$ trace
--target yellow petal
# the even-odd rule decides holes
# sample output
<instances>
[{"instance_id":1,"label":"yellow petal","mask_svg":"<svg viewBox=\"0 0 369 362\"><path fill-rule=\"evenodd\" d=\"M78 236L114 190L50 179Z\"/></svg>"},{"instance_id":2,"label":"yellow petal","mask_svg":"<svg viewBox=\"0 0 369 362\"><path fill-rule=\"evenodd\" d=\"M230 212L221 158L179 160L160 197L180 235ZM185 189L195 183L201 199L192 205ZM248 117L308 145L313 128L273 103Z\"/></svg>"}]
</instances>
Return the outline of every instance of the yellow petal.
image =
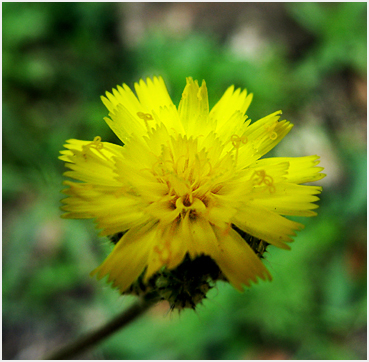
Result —
<instances>
[{"instance_id":1,"label":"yellow petal","mask_svg":"<svg viewBox=\"0 0 369 362\"><path fill-rule=\"evenodd\" d=\"M90 141L68 140L65 146L68 149L60 152L63 154L59 158L66 162L66 167L72 170L64 173L65 176L89 183L110 186L121 186L115 179L116 175L114 172L115 167L114 162L114 157L122 157L122 147L105 142L101 142L97 136L94 141Z\"/></svg>"},{"instance_id":2,"label":"yellow petal","mask_svg":"<svg viewBox=\"0 0 369 362\"><path fill-rule=\"evenodd\" d=\"M173 103L169 95L166 87L162 77L154 77L153 80L147 77L146 84L142 79L134 85L139 101L144 108L149 112L153 112L158 113L160 108L167 107L169 108L173 106Z\"/></svg>"},{"instance_id":3,"label":"yellow petal","mask_svg":"<svg viewBox=\"0 0 369 362\"><path fill-rule=\"evenodd\" d=\"M286 136L293 126L290 122L284 121L278 121L281 112L279 111L261 119L248 126L243 136L247 141L244 147L240 147L238 157L238 167L243 168L250 166L261 157L272 149Z\"/></svg>"},{"instance_id":4,"label":"yellow petal","mask_svg":"<svg viewBox=\"0 0 369 362\"><path fill-rule=\"evenodd\" d=\"M178 112L182 123L187 134L196 136L202 133L206 135L208 129L207 126L209 111L208 96L205 81L203 81L201 87L199 87L198 82L193 80L192 78L186 78L187 83L182 95L180 103L178 107Z\"/></svg>"},{"instance_id":5,"label":"yellow petal","mask_svg":"<svg viewBox=\"0 0 369 362\"><path fill-rule=\"evenodd\" d=\"M321 187L313 186L303 186L285 182L286 183L275 184L272 193L265 190L252 193L252 199L248 201L248 205L257 207L259 206L282 215L299 216L303 216L307 217L312 216L316 216L316 212L311 211L319 206L313 203L320 199L315 195L321 193Z\"/></svg>"},{"instance_id":6,"label":"yellow petal","mask_svg":"<svg viewBox=\"0 0 369 362\"><path fill-rule=\"evenodd\" d=\"M239 228L249 234L263 240L280 248L287 249L287 250L291 248L285 242L291 242L292 240L291 236L295 235L295 230L299 230L304 227L302 224L289 220L282 216L261 206L252 204L245 204L243 208L233 217L232 222Z\"/></svg>"},{"instance_id":7,"label":"yellow petal","mask_svg":"<svg viewBox=\"0 0 369 362\"><path fill-rule=\"evenodd\" d=\"M210 122L214 123L214 130L223 141L229 140L232 134L238 134L240 128L241 130L247 117L245 114L252 100L253 94L247 94L246 90L241 91L241 89L234 90L234 86L229 87L221 98L211 110L209 116Z\"/></svg>"},{"instance_id":8,"label":"yellow petal","mask_svg":"<svg viewBox=\"0 0 369 362\"><path fill-rule=\"evenodd\" d=\"M108 282L113 282L113 286L119 288L122 293L140 276L147 264L150 249L156 234L156 230L154 224L149 224L142 227L137 227L129 230L117 244L113 250L103 263L91 273L91 276L97 274L98 279L100 279L109 274Z\"/></svg>"},{"instance_id":9,"label":"yellow petal","mask_svg":"<svg viewBox=\"0 0 369 362\"><path fill-rule=\"evenodd\" d=\"M170 269L177 267L183 260L188 250L188 244L186 238L186 234L182 232L182 229L178 227L177 221L172 224L162 227L160 223L157 229L157 234L151 246L151 249L148 258L148 267L143 281L148 281L152 276L164 266Z\"/></svg>"},{"instance_id":10,"label":"yellow petal","mask_svg":"<svg viewBox=\"0 0 369 362\"><path fill-rule=\"evenodd\" d=\"M138 98L134 94L130 88L124 83L123 87L118 86L117 89L113 89L112 93L106 92L106 97L101 97L104 104L108 109L110 118L106 117L105 120L109 126L122 141L123 143L127 143L133 135L141 137L148 133L149 130L162 122L160 118L164 117L163 121L172 120L173 124L166 124L169 126L178 125L178 116L174 115L177 112L170 97L169 96L166 87L162 78L153 77L153 80L147 77L146 84L142 79L139 83L135 83L135 88Z\"/></svg>"},{"instance_id":11,"label":"yellow petal","mask_svg":"<svg viewBox=\"0 0 369 362\"><path fill-rule=\"evenodd\" d=\"M123 196L120 188L103 187L105 186L96 187L90 184L76 183L69 181L65 181L64 184L70 187L62 192L70 196L62 200L63 203L62 210L68 212L62 216L68 218L94 218L99 229L103 229L101 235L110 235L118 232L123 231L146 222L150 219L150 215L143 211L142 201L138 198Z\"/></svg>"},{"instance_id":12,"label":"yellow petal","mask_svg":"<svg viewBox=\"0 0 369 362\"><path fill-rule=\"evenodd\" d=\"M225 233L215 228L215 231L218 239L219 249L210 254L230 282L235 288L241 291L243 290L243 285L250 286L251 281L256 283L258 277L264 280L267 279L271 280L271 276L261 261L256 255L252 249L240 235L232 229Z\"/></svg>"}]
</instances>

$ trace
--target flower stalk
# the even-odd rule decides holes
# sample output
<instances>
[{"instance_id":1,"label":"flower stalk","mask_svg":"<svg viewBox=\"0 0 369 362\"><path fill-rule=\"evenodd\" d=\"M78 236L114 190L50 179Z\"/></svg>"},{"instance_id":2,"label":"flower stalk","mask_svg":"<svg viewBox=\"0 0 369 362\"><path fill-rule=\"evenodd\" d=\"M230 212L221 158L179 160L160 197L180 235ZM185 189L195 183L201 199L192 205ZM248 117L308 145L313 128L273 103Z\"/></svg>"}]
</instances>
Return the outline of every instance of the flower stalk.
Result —
<instances>
[{"instance_id":1,"label":"flower stalk","mask_svg":"<svg viewBox=\"0 0 369 362\"><path fill-rule=\"evenodd\" d=\"M141 316L151 307L157 302L153 300L147 300L142 298L126 310L105 325L96 330L65 346L58 350L51 353L44 358L46 360L60 360L71 359L99 343Z\"/></svg>"}]
</instances>

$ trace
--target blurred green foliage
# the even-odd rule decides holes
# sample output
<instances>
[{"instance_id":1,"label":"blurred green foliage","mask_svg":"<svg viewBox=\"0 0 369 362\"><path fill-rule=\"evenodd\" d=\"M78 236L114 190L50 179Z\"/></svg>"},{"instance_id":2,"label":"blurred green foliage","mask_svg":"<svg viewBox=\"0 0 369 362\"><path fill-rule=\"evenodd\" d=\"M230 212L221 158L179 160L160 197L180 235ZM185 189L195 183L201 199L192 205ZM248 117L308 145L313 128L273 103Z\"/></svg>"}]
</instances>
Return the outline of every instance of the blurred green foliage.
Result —
<instances>
[{"instance_id":1,"label":"blurred green foliage","mask_svg":"<svg viewBox=\"0 0 369 362\"><path fill-rule=\"evenodd\" d=\"M298 30L313 40L294 60L289 56L288 45L277 42L270 36L266 52L256 58L239 56L215 35L194 30L183 36L174 36L163 27L149 28L135 46L127 46L122 39L122 25L130 15L130 6L110 3L3 3L3 339L3 358L38 358L27 354L27 347L36 346L41 353L62 341L72 340L85 331L102 324L132 301L128 298L120 298L117 292L88 277L89 272L99 264L111 248L107 240L99 239L91 222L61 220L59 207L61 196L63 164L56 159L64 141L69 138L91 139L96 135L113 142L119 142L102 119L107 113L98 97L123 81L129 85L143 77L162 74L175 103L179 101L187 76L206 80L212 106L229 85L246 88L255 94L249 115L254 120L279 109L314 129L322 132L319 150L329 150L327 158L322 157L323 167L332 161L340 171L335 182L326 184L317 218L303 221L307 228L297 236L290 252L269 247L266 262L274 277L273 283L261 283L241 294L221 282L197 312L186 311L178 315L159 305L146 316L103 343L90 353L89 358L128 359L362 359L366 356L366 146L353 130L360 125L362 110L352 95L344 105L353 117L340 124L331 109L316 122L308 122L309 114L304 117L304 110L315 107L317 99L331 108L336 107L327 101L336 94L334 88L326 88L326 83L334 79L366 79L366 3L282 3L286 17L292 21Z\"/></svg>"},{"instance_id":2,"label":"blurred green foliage","mask_svg":"<svg viewBox=\"0 0 369 362\"><path fill-rule=\"evenodd\" d=\"M306 2L302 4L290 4L291 13L301 25L317 37L319 41L309 53L304 61L304 67L315 68L317 73L312 79L316 80L325 73L329 72L333 73L349 67L365 75L367 69L366 56L366 24L366 2L361 2L351 3L347 2L340 5L322 6L318 3L310 2Z\"/></svg>"}]
</instances>

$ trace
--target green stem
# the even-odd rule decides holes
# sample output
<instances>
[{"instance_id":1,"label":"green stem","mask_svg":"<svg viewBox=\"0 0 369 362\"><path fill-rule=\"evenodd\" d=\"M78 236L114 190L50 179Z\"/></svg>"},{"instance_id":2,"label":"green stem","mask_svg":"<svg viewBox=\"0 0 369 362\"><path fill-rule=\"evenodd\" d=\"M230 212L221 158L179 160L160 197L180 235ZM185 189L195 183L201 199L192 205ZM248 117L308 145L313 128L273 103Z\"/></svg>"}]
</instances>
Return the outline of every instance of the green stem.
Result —
<instances>
[{"instance_id":1,"label":"green stem","mask_svg":"<svg viewBox=\"0 0 369 362\"><path fill-rule=\"evenodd\" d=\"M152 306L156 303L152 301L140 300L104 326L95 331L91 332L77 340L48 355L43 359L52 360L58 360L69 359L106 338L118 330L124 327L140 316Z\"/></svg>"}]
</instances>

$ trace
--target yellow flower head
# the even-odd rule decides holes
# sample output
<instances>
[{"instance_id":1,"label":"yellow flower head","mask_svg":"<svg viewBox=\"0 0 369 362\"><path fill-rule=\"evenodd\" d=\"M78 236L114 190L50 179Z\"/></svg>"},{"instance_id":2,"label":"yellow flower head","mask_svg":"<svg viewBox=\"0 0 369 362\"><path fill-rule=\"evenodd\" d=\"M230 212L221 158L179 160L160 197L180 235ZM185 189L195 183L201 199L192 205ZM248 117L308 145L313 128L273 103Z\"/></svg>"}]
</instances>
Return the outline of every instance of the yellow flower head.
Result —
<instances>
[{"instance_id":1,"label":"yellow flower head","mask_svg":"<svg viewBox=\"0 0 369 362\"><path fill-rule=\"evenodd\" d=\"M260 259L266 245L271 244L288 250L291 238L303 225L283 217L287 215L312 216L322 187L299 185L324 178L317 156L261 158L269 151L290 131L293 125L284 120L280 121L280 110L251 124L245 115L253 96L231 86L209 112L207 87L188 77L178 108L172 102L162 78L155 77L135 84L136 96L127 85L119 86L101 99L109 111L109 118L104 119L125 145L121 146L101 141L99 136L92 141L68 140L61 157L69 169L64 175L81 182L65 181L67 198L63 200L67 218L94 218L102 235L111 236L116 244L110 255L93 273L100 278L106 276L122 292L142 293L153 287L153 277L156 289L165 291L160 297L175 302L175 294L168 286L185 274L176 295L190 293L184 284L196 275L201 279L196 287L198 297L181 303L183 307L192 306L205 295L210 286L208 280L225 279L239 290L260 278L271 279L270 275ZM208 265L199 271L197 264Z\"/></svg>"}]
</instances>

